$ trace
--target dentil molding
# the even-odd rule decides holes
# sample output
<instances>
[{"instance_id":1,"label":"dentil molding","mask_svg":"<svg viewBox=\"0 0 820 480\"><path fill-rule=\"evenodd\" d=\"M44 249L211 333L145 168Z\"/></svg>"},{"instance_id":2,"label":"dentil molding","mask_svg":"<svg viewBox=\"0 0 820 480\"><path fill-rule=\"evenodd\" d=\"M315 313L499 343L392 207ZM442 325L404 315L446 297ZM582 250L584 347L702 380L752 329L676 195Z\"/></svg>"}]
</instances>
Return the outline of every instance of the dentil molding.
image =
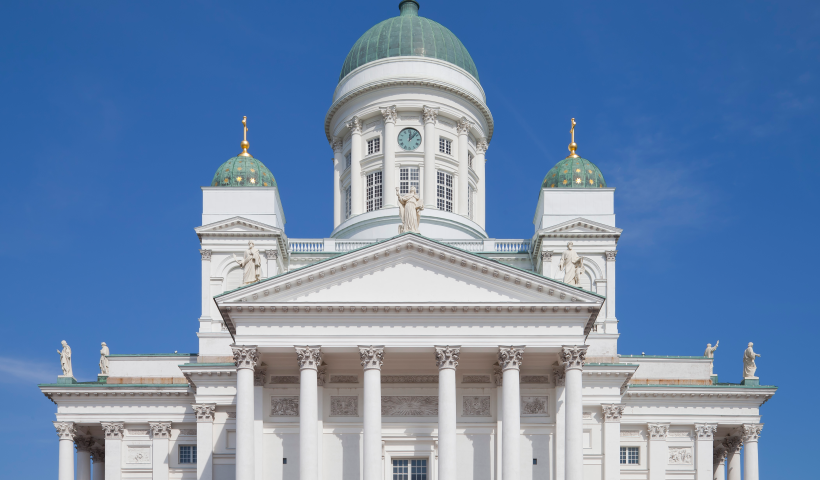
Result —
<instances>
[{"instance_id":1,"label":"dentil molding","mask_svg":"<svg viewBox=\"0 0 820 480\"><path fill-rule=\"evenodd\" d=\"M322 353L320 347L316 346L303 346L301 347L295 347L297 355L297 362L300 369L312 369L317 371L322 362Z\"/></svg>"},{"instance_id":2,"label":"dentil molding","mask_svg":"<svg viewBox=\"0 0 820 480\"><path fill-rule=\"evenodd\" d=\"M514 369L519 370L522 363L524 350L523 347L510 346L508 347L499 347L498 356L498 363L502 371L509 369Z\"/></svg>"},{"instance_id":3,"label":"dentil molding","mask_svg":"<svg viewBox=\"0 0 820 480\"><path fill-rule=\"evenodd\" d=\"M359 348L361 364L365 370L372 369L380 370L384 360L384 348L371 346L365 347L360 346Z\"/></svg>"},{"instance_id":4,"label":"dentil molding","mask_svg":"<svg viewBox=\"0 0 820 480\"><path fill-rule=\"evenodd\" d=\"M239 369L253 369L257 366L258 357L257 346L240 346L232 345L231 347L233 352L234 362L238 370Z\"/></svg>"},{"instance_id":5,"label":"dentil molding","mask_svg":"<svg viewBox=\"0 0 820 480\"><path fill-rule=\"evenodd\" d=\"M458 363L460 352L460 347L449 347L451 346L438 347L437 345L435 354L437 367L441 370L447 368L456 369Z\"/></svg>"}]
</instances>

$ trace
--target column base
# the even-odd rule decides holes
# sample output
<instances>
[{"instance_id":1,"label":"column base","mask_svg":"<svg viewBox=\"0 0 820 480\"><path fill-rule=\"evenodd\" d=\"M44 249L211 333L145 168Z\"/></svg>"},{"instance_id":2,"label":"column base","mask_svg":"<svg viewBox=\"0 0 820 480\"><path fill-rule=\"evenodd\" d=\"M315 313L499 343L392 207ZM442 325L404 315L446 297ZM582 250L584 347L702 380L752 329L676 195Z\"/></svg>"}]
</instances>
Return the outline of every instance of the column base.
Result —
<instances>
[{"instance_id":1,"label":"column base","mask_svg":"<svg viewBox=\"0 0 820 480\"><path fill-rule=\"evenodd\" d=\"M759 386L759 377L746 377L748 378L744 378L740 385L753 386Z\"/></svg>"}]
</instances>

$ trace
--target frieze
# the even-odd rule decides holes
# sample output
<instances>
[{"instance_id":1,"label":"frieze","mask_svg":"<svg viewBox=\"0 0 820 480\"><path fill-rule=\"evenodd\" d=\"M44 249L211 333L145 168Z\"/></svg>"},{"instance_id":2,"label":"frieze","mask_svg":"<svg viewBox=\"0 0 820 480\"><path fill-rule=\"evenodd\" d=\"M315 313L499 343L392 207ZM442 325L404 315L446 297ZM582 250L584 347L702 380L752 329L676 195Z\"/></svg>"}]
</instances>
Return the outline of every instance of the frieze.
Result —
<instances>
[{"instance_id":1,"label":"frieze","mask_svg":"<svg viewBox=\"0 0 820 480\"><path fill-rule=\"evenodd\" d=\"M236 417L236 411L229 411L225 413L227 413L227 417L235 419Z\"/></svg>"},{"instance_id":2,"label":"frieze","mask_svg":"<svg viewBox=\"0 0 820 480\"><path fill-rule=\"evenodd\" d=\"M491 383L490 376L488 375L464 375L462 378L462 383L469 384L481 384L485 383L487 384Z\"/></svg>"},{"instance_id":3,"label":"frieze","mask_svg":"<svg viewBox=\"0 0 820 480\"><path fill-rule=\"evenodd\" d=\"M300 384L300 376L276 375L272 375L270 378L270 384Z\"/></svg>"},{"instance_id":4,"label":"frieze","mask_svg":"<svg viewBox=\"0 0 820 480\"><path fill-rule=\"evenodd\" d=\"M344 383L355 384L359 383L359 379L358 375L330 375L330 383Z\"/></svg>"},{"instance_id":5,"label":"frieze","mask_svg":"<svg viewBox=\"0 0 820 480\"><path fill-rule=\"evenodd\" d=\"M195 429L180 429L179 431L179 435L182 436L196 436L197 434L197 430Z\"/></svg>"},{"instance_id":6,"label":"frieze","mask_svg":"<svg viewBox=\"0 0 820 480\"><path fill-rule=\"evenodd\" d=\"M125 431L125 435L130 436L146 436L149 434L149 430L135 429L126 429Z\"/></svg>"},{"instance_id":7,"label":"frieze","mask_svg":"<svg viewBox=\"0 0 820 480\"><path fill-rule=\"evenodd\" d=\"M521 415L547 415L547 403L548 397L544 396L521 396Z\"/></svg>"},{"instance_id":8,"label":"frieze","mask_svg":"<svg viewBox=\"0 0 820 480\"><path fill-rule=\"evenodd\" d=\"M381 406L382 416L416 416L429 417L438 415L438 396L381 396Z\"/></svg>"},{"instance_id":9,"label":"frieze","mask_svg":"<svg viewBox=\"0 0 820 480\"><path fill-rule=\"evenodd\" d=\"M438 383L439 379L438 375L381 375L381 383Z\"/></svg>"},{"instance_id":10,"label":"frieze","mask_svg":"<svg viewBox=\"0 0 820 480\"><path fill-rule=\"evenodd\" d=\"M673 465L691 465L693 462L693 455L691 447L668 447L668 464Z\"/></svg>"},{"instance_id":11,"label":"frieze","mask_svg":"<svg viewBox=\"0 0 820 480\"><path fill-rule=\"evenodd\" d=\"M547 375L523 375L520 382L522 384L548 384L549 380Z\"/></svg>"},{"instance_id":12,"label":"frieze","mask_svg":"<svg viewBox=\"0 0 820 480\"><path fill-rule=\"evenodd\" d=\"M358 396L331 396L331 409L330 416L349 416L354 417L358 416Z\"/></svg>"},{"instance_id":13,"label":"frieze","mask_svg":"<svg viewBox=\"0 0 820 480\"><path fill-rule=\"evenodd\" d=\"M491 417L490 408L490 396L463 396L463 411L462 416L469 417Z\"/></svg>"},{"instance_id":14,"label":"frieze","mask_svg":"<svg viewBox=\"0 0 820 480\"><path fill-rule=\"evenodd\" d=\"M299 396L271 396L271 416L299 416Z\"/></svg>"},{"instance_id":15,"label":"frieze","mask_svg":"<svg viewBox=\"0 0 820 480\"><path fill-rule=\"evenodd\" d=\"M641 432L637 430L621 430L620 435L622 437L641 437Z\"/></svg>"},{"instance_id":16,"label":"frieze","mask_svg":"<svg viewBox=\"0 0 820 480\"><path fill-rule=\"evenodd\" d=\"M687 431L672 431L668 432L667 437L672 438L689 438L691 434Z\"/></svg>"}]
</instances>

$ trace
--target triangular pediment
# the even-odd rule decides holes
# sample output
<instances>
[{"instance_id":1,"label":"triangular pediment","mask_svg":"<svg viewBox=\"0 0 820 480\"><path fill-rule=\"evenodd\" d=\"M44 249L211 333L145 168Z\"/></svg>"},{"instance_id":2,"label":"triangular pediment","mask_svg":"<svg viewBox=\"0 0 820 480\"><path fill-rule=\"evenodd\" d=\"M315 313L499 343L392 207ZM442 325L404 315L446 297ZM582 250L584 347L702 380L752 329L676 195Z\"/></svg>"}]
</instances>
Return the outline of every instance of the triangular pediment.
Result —
<instances>
[{"instance_id":1,"label":"triangular pediment","mask_svg":"<svg viewBox=\"0 0 820 480\"><path fill-rule=\"evenodd\" d=\"M537 235L546 237L559 236L588 235L599 236L620 236L622 229L617 228L586 219L582 217L580 217L539 230Z\"/></svg>"},{"instance_id":2,"label":"triangular pediment","mask_svg":"<svg viewBox=\"0 0 820 480\"><path fill-rule=\"evenodd\" d=\"M230 218L198 227L195 230L200 237L205 236L242 236L253 235L257 236L262 235L283 235L283 230L257 221L248 219L240 216Z\"/></svg>"},{"instance_id":3,"label":"triangular pediment","mask_svg":"<svg viewBox=\"0 0 820 480\"><path fill-rule=\"evenodd\" d=\"M531 273L413 234L405 234L363 248L220 295L214 299L221 306L242 302L261 303L370 303L401 304L434 303L553 303L598 306L604 301L602 296Z\"/></svg>"}]
</instances>

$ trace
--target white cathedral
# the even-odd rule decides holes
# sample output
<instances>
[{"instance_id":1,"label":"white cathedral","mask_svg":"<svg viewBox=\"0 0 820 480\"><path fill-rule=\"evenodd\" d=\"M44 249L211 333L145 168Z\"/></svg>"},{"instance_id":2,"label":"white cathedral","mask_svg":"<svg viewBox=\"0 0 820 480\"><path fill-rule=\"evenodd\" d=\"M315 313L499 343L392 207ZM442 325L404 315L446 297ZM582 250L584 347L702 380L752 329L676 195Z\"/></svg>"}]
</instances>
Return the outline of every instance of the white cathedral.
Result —
<instances>
[{"instance_id":1,"label":"white cathedral","mask_svg":"<svg viewBox=\"0 0 820 480\"><path fill-rule=\"evenodd\" d=\"M345 60L323 128L333 151L333 229L326 239L297 239L286 236L284 205L272 172L248 151L247 125L241 153L219 166L210 185L203 188L202 225L195 229L201 244L201 309L198 354L111 354L103 344L98 379L80 382L72 376L70 346L62 347L63 376L38 388L56 405L60 480L619 480L757 480L761 406L774 395L777 388L758 384L751 345L738 361L738 383L720 383L712 371L714 346L702 356L619 355L615 276L617 244L622 232L615 223L614 194L596 165L576 154L573 120L570 155L546 173L534 211L534 235L526 239L489 239L485 227L486 183L484 162L495 127L475 64L459 39L443 25L419 16L417 0L403 0L399 15L373 26L356 42Z\"/></svg>"}]
</instances>

